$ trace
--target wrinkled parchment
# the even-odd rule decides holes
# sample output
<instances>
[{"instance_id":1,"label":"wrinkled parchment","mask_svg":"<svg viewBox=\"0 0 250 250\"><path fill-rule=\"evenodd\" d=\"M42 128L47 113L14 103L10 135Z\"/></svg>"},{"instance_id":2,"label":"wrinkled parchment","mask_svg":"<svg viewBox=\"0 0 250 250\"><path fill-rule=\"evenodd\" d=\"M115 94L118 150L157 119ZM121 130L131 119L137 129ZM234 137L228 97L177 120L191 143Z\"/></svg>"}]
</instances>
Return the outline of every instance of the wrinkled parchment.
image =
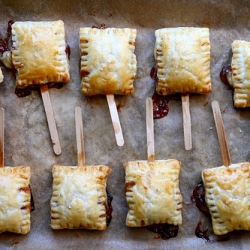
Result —
<instances>
[{"instance_id":1,"label":"wrinkled parchment","mask_svg":"<svg viewBox=\"0 0 250 250\"><path fill-rule=\"evenodd\" d=\"M223 242L208 243L196 237L194 231L199 221L203 221L204 229L208 228L212 236L211 223L190 201L193 189L201 179L201 169L223 165L211 108L211 101L216 100L220 102L232 163L250 161L250 135L250 109L233 109L232 90L220 82L219 75L221 67L230 63L231 43L234 39L244 39L250 41L250 5L248 1L207 1L203 0L161 1L139 0L84 1L76 0L66 1L2 0L0 11L0 36L5 37L7 22L12 19L17 21L30 20L37 21L62 19L65 24L67 41L71 48L71 81L61 89L49 89L62 149L61 156L55 156L53 152L41 97L39 92L33 92L29 97L19 98L14 94L15 84L15 75L11 70L2 69L5 76L4 82L0 86L0 106L4 108L6 113L5 132L5 166L30 165L32 173L31 185L35 202L35 210L31 215L31 232L26 235L19 235L4 233L0 235L0 249L202 249L248 249L250 232L236 232L232 234L230 240ZM154 237L158 235L141 228L128 228L125 224L127 208L124 192L124 174L123 163L129 160L147 160L145 113L146 97L153 95L155 82L149 76L151 68L155 65L153 51L155 39L154 32L158 28L179 26L210 27L211 53L211 73L213 92L207 95L190 95L190 106L192 126L193 149L187 152L184 148L181 101L171 101L169 115L163 119L155 120L155 143L156 159L175 158L182 162L180 178L180 186L183 197L183 223L180 227L178 237L165 241ZM105 232L81 230L70 230L52 231L50 227L50 199L52 191L52 176L51 172L53 164L77 165L74 112L75 106L81 106L83 113L86 159L88 165L97 164L105 164L113 169L108 181L108 188L113 197L113 220ZM105 95L86 98L80 91L79 59L79 27L99 26L104 23L109 27L128 28L137 28L136 51L138 64L137 76L134 83L136 90L134 94L129 96L116 96L125 142L123 147L117 147Z\"/></svg>"}]
</instances>

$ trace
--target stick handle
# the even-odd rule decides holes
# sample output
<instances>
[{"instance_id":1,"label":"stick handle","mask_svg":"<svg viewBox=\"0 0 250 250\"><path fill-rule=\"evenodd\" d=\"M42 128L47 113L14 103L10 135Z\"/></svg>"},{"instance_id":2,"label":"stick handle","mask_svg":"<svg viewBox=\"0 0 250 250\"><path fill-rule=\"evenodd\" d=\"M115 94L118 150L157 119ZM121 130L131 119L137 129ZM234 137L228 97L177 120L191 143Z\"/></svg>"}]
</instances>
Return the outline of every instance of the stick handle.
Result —
<instances>
[{"instance_id":1,"label":"stick handle","mask_svg":"<svg viewBox=\"0 0 250 250\"><path fill-rule=\"evenodd\" d=\"M75 110L75 115L76 133L77 151L77 158L78 166L84 166L86 165L85 160L84 141L83 130L82 116L82 112L80 107L76 107Z\"/></svg>"},{"instance_id":2,"label":"stick handle","mask_svg":"<svg viewBox=\"0 0 250 250\"><path fill-rule=\"evenodd\" d=\"M5 116L4 109L2 108L0 108L0 167L4 167L4 132Z\"/></svg>"},{"instance_id":3,"label":"stick handle","mask_svg":"<svg viewBox=\"0 0 250 250\"><path fill-rule=\"evenodd\" d=\"M225 131L221 114L220 107L218 101L213 101L212 104L212 108L216 126L218 138L222 156L224 166L228 166L231 165L231 161L229 151L227 142L226 137Z\"/></svg>"},{"instance_id":4,"label":"stick handle","mask_svg":"<svg viewBox=\"0 0 250 250\"><path fill-rule=\"evenodd\" d=\"M183 120L184 138L185 149L187 150L191 150L192 148L192 140L191 125L191 121L189 105L189 95L182 95L182 104Z\"/></svg>"},{"instance_id":5,"label":"stick handle","mask_svg":"<svg viewBox=\"0 0 250 250\"><path fill-rule=\"evenodd\" d=\"M121 126L115 101L114 96L113 94L109 94L111 95L106 95L107 100L110 112L111 118L113 125L114 130L117 144L119 146L123 146L124 144L124 140Z\"/></svg>"},{"instance_id":6,"label":"stick handle","mask_svg":"<svg viewBox=\"0 0 250 250\"><path fill-rule=\"evenodd\" d=\"M147 98L146 101L146 120L147 138L147 146L148 162L154 162L155 160L154 142L154 130L153 113L153 103L151 98Z\"/></svg>"},{"instance_id":7,"label":"stick handle","mask_svg":"<svg viewBox=\"0 0 250 250\"><path fill-rule=\"evenodd\" d=\"M48 124L49 129L52 143L54 152L56 155L60 155L61 153L61 148L57 130L55 119L52 107L50 98L47 84L42 84L41 86L40 84L40 89L44 106Z\"/></svg>"}]
</instances>

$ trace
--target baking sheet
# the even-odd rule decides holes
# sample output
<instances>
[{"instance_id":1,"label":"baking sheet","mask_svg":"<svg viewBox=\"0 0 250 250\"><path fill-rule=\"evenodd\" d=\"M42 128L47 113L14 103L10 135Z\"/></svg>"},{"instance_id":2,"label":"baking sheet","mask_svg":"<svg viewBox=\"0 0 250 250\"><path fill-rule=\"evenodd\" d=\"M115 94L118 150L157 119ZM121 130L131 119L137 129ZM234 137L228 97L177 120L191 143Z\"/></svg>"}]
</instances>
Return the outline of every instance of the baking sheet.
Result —
<instances>
[{"instance_id":1,"label":"baking sheet","mask_svg":"<svg viewBox=\"0 0 250 250\"><path fill-rule=\"evenodd\" d=\"M65 24L67 41L71 48L71 81L62 88L49 90L63 153L57 157L53 152L41 97L39 92L33 91L31 95L20 99L14 94L15 84L15 77L13 72L3 69L5 80L0 86L0 106L4 108L6 113L5 132L5 166L30 165L32 173L31 183L35 204L35 211L31 213L31 231L26 235L17 235L10 233L0 234L0 249L201 249L247 249L250 243L249 232L234 232L229 241L210 243L196 237L194 231L199 221L204 221L203 225L212 236L211 224L194 204L189 204L193 189L201 179L200 174L202 169L222 165L222 161L210 103L217 99L221 106L232 162L236 163L250 160L249 109L233 109L232 91L220 82L219 75L222 66L227 65L230 60L230 44L235 39L244 39L250 41L250 5L248 1L191 1L186 0L178 1L133 1L129 0L93 1L58 1L2 0L0 11L0 36L5 37L8 20L24 21L29 20L37 21L48 20L63 20ZM192 126L193 149L189 151L184 150L181 101L173 101L169 102L170 110L168 116L154 122L156 159L175 158L182 162L180 178L180 186L183 197L183 225L179 227L178 236L169 240L155 239L157 235L142 228L128 228L125 224L127 209L124 191L124 174L123 163L129 160L147 160L145 113L146 97L153 95L155 82L149 76L151 68L155 65L153 51L155 39L154 32L158 28L179 26L210 27L211 53L211 75L213 92L207 95L190 95L190 106ZM50 227L50 199L52 191L52 176L51 171L53 164L77 165L74 112L75 106L81 106L83 114L86 160L88 165L97 164L104 164L113 168L108 180L108 188L113 197L113 218L110 225L106 231L70 230L52 231ZM137 28L136 50L137 62L137 76L134 83L136 89L134 94L129 96L115 96L117 104L120 105L119 114L125 141L125 146L117 147L105 95L86 98L80 91L79 59L80 60L78 39L80 27L99 26L104 23L109 27L128 28Z\"/></svg>"}]
</instances>

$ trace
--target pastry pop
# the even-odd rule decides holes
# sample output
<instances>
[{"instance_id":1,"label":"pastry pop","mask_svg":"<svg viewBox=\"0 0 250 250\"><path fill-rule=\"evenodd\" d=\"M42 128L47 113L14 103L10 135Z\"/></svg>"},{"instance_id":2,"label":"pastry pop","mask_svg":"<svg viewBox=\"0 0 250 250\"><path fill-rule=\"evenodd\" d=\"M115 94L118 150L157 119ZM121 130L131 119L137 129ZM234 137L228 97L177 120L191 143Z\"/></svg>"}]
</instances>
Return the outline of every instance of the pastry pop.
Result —
<instances>
[{"instance_id":1,"label":"pastry pop","mask_svg":"<svg viewBox=\"0 0 250 250\"><path fill-rule=\"evenodd\" d=\"M216 235L223 235L234 230L250 230L250 213L249 209L250 197L250 193L249 189L250 185L250 163L248 162L233 164L231 162L223 124L221 116L219 104L217 101L213 101L212 104L213 112L223 160L223 166L202 170L202 177L205 189L205 200L212 218L213 230Z\"/></svg>"},{"instance_id":2,"label":"pastry pop","mask_svg":"<svg viewBox=\"0 0 250 250\"><path fill-rule=\"evenodd\" d=\"M232 60L229 66L223 68L220 75L223 82L230 85L234 90L234 107L239 108L244 108L250 106L250 67L249 63L250 57L250 42L242 40L236 40L231 44L233 55Z\"/></svg>"},{"instance_id":3,"label":"pastry pop","mask_svg":"<svg viewBox=\"0 0 250 250\"><path fill-rule=\"evenodd\" d=\"M171 224L177 226L182 224L182 196L179 187L179 175L181 163L177 160L173 159L165 160L155 160L154 145L153 120L153 111L152 98L147 98L147 137L148 161L129 161L124 164L126 185L126 198L129 209L126 220L126 225L130 227L142 227L152 225L160 225Z\"/></svg>"},{"instance_id":4,"label":"pastry pop","mask_svg":"<svg viewBox=\"0 0 250 250\"><path fill-rule=\"evenodd\" d=\"M209 28L203 28L179 27L177 28L165 28L157 30L155 32L156 39L154 51L157 69L157 77L156 92L160 95L164 96L178 93L182 94L183 123L184 127L184 133L185 147L188 151L192 148L191 125L191 121L189 109L189 94L193 93L198 94L208 94L212 89L210 75L210 51Z\"/></svg>"},{"instance_id":5,"label":"pastry pop","mask_svg":"<svg viewBox=\"0 0 250 250\"><path fill-rule=\"evenodd\" d=\"M27 234L30 230L30 221L31 201L30 178L30 167L26 166L22 166L14 167L4 166L4 111L1 107L0 112L0 176L0 233L7 231L20 234Z\"/></svg>"},{"instance_id":6,"label":"pastry pop","mask_svg":"<svg viewBox=\"0 0 250 250\"><path fill-rule=\"evenodd\" d=\"M12 66L17 70L16 79L16 84L18 88L24 88L33 85L39 85L45 110L54 151L58 155L62 153L53 111L49 95L47 83L69 82L70 78L69 71L69 63L66 46L64 24L62 20L57 21L35 22L30 21L22 22L14 22L11 29L12 35L12 48L11 52L5 52L2 59L7 68Z\"/></svg>"},{"instance_id":7,"label":"pastry pop","mask_svg":"<svg viewBox=\"0 0 250 250\"><path fill-rule=\"evenodd\" d=\"M115 133L117 144L121 147L124 143L123 136L114 98L114 94L121 95L127 95L134 92L133 82L136 74L136 57L134 53L135 46L136 30L127 28L122 29L112 28L86 28L80 28L80 42L81 64L80 69L82 81L81 82L81 90L85 96L90 96L102 94L106 95L109 107Z\"/></svg>"},{"instance_id":8,"label":"pastry pop","mask_svg":"<svg viewBox=\"0 0 250 250\"><path fill-rule=\"evenodd\" d=\"M106 192L106 184L107 178L111 170L108 166L102 165L86 166L85 160L83 134L82 115L80 107L76 107L75 111L76 129L77 144L78 166L68 166L54 165L52 170L53 174L53 191L51 201L51 225L52 229L72 229L79 228L97 230L105 230L110 222L112 209L111 204L112 197Z\"/></svg>"}]
</instances>

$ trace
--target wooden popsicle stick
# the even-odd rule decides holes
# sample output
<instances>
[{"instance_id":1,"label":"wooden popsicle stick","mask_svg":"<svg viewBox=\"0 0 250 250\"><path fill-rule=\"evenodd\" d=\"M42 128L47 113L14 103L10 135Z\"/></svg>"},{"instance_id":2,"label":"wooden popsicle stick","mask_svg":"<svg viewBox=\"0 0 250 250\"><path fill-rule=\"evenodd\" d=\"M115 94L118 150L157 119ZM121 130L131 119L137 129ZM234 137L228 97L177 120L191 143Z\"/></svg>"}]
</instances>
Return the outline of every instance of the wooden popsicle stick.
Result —
<instances>
[{"instance_id":1,"label":"wooden popsicle stick","mask_svg":"<svg viewBox=\"0 0 250 250\"><path fill-rule=\"evenodd\" d=\"M154 130L153 113L153 103L151 98L147 98L146 101L146 117L147 141L147 146L148 162L154 162L155 160L154 142Z\"/></svg>"},{"instance_id":2,"label":"wooden popsicle stick","mask_svg":"<svg viewBox=\"0 0 250 250\"><path fill-rule=\"evenodd\" d=\"M53 148L54 152L56 155L60 155L61 153L61 148L57 130L56 124L52 107L47 84L42 84L41 86L40 84L40 89L44 106L48 124L49 129L52 143Z\"/></svg>"},{"instance_id":3,"label":"wooden popsicle stick","mask_svg":"<svg viewBox=\"0 0 250 250\"><path fill-rule=\"evenodd\" d=\"M212 104L212 108L216 126L218 138L222 156L224 166L228 166L231 165L231 161L229 151L227 142L226 137L225 131L221 114L220 107L218 101L213 101Z\"/></svg>"},{"instance_id":4,"label":"wooden popsicle stick","mask_svg":"<svg viewBox=\"0 0 250 250\"><path fill-rule=\"evenodd\" d=\"M192 140L191 125L191 121L189 105L189 95L182 95L182 104L183 120L184 138L185 149L187 150L191 150L192 148Z\"/></svg>"},{"instance_id":5,"label":"wooden popsicle stick","mask_svg":"<svg viewBox=\"0 0 250 250\"><path fill-rule=\"evenodd\" d=\"M113 125L114 130L117 144L119 146L123 146L124 144L124 140L121 126L115 101L114 96L113 94L108 94L110 95L106 95L107 100L110 112L111 118Z\"/></svg>"},{"instance_id":6,"label":"wooden popsicle stick","mask_svg":"<svg viewBox=\"0 0 250 250\"><path fill-rule=\"evenodd\" d=\"M0 108L0 167L4 167L4 124L5 118L4 109L2 108Z\"/></svg>"},{"instance_id":7,"label":"wooden popsicle stick","mask_svg":"<svg viewBox=\"0 0 250 250\"><path fill-rule=\"evenodd\" d=\"M82 115L82 111L80 107L76 107L75 110L75 115L76 133L77 151L77 158L78 166L85 166L86 164L85 159L84 142L83 130Z\"/></svg>"}]
</instances>

